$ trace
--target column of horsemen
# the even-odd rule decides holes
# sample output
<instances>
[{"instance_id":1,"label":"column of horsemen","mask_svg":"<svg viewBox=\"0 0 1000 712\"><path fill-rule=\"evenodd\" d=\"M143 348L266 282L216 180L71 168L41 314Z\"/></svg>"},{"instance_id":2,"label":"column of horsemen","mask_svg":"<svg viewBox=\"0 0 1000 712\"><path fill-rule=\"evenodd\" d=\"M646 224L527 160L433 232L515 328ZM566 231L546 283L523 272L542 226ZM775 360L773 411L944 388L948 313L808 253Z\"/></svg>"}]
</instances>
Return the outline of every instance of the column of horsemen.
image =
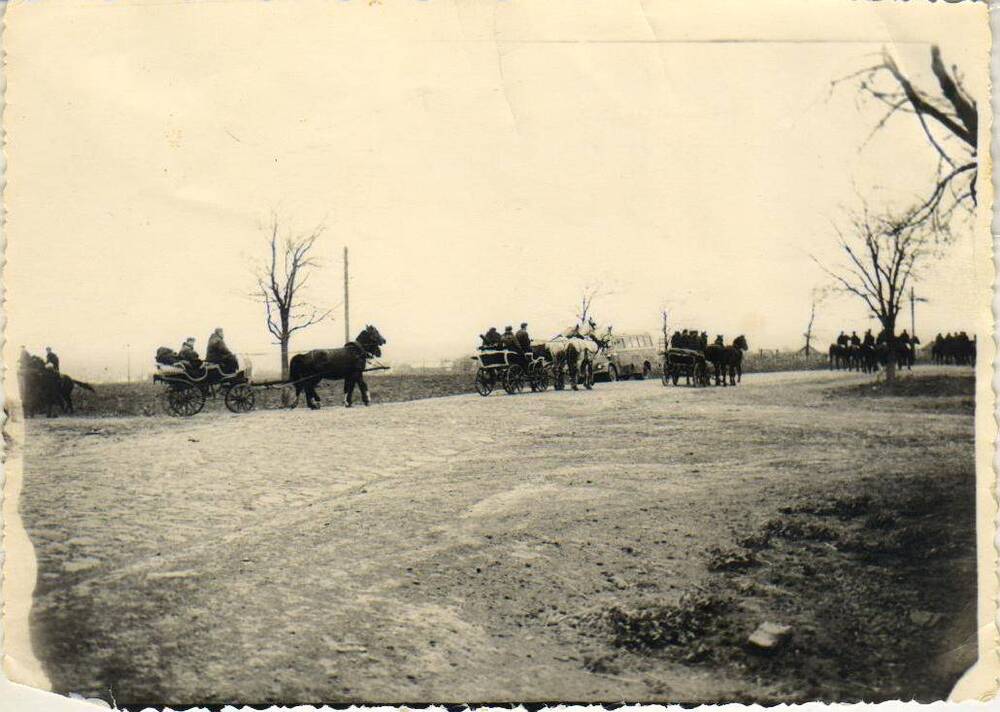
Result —
<instances>
[{"instance_id":1,"label":"column of horsemen","mask_svg":"<svg viewBox=\"0 0 1000 712\"><path fill-rule=\"evenodd\" d=\"M853 330L849 336L842 330L834 343L829 348L829 366L831 370L855 370L870 373L886 367L891 359L898 369L912 369L917 357L917 349L921 342L915 334L911 336L905 329L897 336L891 346L884 329L875 337L868 328L862 337ZM956 334L937 334L930 346L931 357L936 364L975 365L976 340L963 331Z\"/></svg>"}]
</instances>

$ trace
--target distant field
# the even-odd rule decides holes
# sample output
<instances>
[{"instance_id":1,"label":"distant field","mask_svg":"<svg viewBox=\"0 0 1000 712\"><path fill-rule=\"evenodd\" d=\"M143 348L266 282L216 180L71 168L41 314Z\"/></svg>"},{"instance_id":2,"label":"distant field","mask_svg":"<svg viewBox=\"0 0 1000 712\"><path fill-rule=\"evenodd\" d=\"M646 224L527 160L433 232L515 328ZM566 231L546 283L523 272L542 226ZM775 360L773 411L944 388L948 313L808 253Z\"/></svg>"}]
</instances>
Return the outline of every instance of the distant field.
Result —
<instances>
[{"instance_id":1,"label":"distant field","mask_svg":"<svg viewBox=\"0 0 1000 712\"><path fill-rule=\"evenodd\" d=\"M164 413L159 399L165 388L148 381L133 383L117 383L95 384L96 394L78 388L72 393L77 414L92 416L150 416ZM372 375L367 378L374 400L382 402L396 402L469 393L474 392L473 373L442 372L429 374L400 374ZM744 359L744 373L817 370L829 368L826 355L805 356L799 353L749 352ZM325 405L340 404L343 396L342 383L325 382L319 390ZM257 409L270 409L282 407L280 390L258 391ZM225 406L221 399L206 402L205 412L224 410ZM304 399L299 405L304 408Z\"/></svg>"}]
</instances>

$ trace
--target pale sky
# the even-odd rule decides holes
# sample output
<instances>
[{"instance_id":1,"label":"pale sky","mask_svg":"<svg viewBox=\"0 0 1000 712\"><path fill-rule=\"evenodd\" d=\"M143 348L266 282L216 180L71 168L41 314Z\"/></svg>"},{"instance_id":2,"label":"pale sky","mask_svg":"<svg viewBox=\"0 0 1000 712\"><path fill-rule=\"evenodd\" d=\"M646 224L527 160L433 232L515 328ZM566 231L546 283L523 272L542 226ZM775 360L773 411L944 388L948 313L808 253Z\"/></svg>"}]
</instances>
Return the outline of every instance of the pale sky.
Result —
<instances>
[{"instance_id":1,"label":"pale sky","mask_svg":"<svg viewBox=\"0 0 1000 712\"><path fill-rule=\"evenodd\" d=\"M159 3L46 1L9 3L5 41L7 46L7 349L55 347L67 372L82 378L123 379L129 353L133 375L151 371L154 348L196 336L201 352L212 328L223 325L231 349L252 354L258 369L277 365L277 350L264 326L262 306L250 300L253 262L264 257L265 225L272 211L297 230L326 225L317 250L326 266L312 278L309 295L318 306L339 307L342 300L341 251L351 248L351 335L371 321L386 335L388 362L431 363L470 352L485 328L528 321L536 338L567 327L584 286L600 282L608 293L594 301L595 317L622 330L658 331L661 307L670 307L671 325L747 337L753 349L801 347L813 289L827 282L809 256L837 257L832 223L864 193L872 205L894 204L929 189L935 158L913 119L899 116L861 148L883 111L859 100L854 84L830 91L830 81L868 65L884 44L893 46L906 72L929 86L929 43L939 43L946 62L957 64L985 110L988 40L985 6L917 3L791 2L540 2L299 0ZM918 334L973 328L990 301L974 259L990 243L967 228L919 283ZM841 329L872 327L859 303L841 298L820 304L815 329L821 347ZM342 345L343 316L295 335L292 350Z\"/></svg>"}]
</instances>

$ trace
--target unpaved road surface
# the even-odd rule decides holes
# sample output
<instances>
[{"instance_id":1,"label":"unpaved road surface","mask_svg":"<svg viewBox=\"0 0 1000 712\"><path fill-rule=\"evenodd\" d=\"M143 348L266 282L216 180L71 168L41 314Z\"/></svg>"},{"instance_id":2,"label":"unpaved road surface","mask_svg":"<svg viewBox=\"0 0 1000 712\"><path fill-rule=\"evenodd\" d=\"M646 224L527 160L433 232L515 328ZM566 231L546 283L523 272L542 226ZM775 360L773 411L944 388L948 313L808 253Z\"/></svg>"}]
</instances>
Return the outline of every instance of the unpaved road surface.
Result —
<instances>
[{"instance_id":1,"label":"unpaved road surface","mask_svg":"<svg viewBox=\"0 0 1000 712\"><path fill-rule=\"evenodd\" d=\"M598 384L592 392L454 397L353 408L200 415L187 420L148 418L35 420L27 423L21 513L39 563L31 620L34 648L56 690L132 702L227 702L601 700L844 699L943 696L976 651L961 646L974 633L973 422L967 399L863 398L831 395L831 389L869 381L862 376L815 372L748 376L739 388L665 388L656 381ZM745 637L763 620L787 623L795 630L787 648L765 659L745 649ZM913 528L945 506L954 524L936 532L933 550ZM931 498L884 511L883 502L928 492ZM874 526L877 541L901 540L894 550L863 537ZM914 639L920 650L907 652L899 638Z\"/></svg>"}]
</instances>

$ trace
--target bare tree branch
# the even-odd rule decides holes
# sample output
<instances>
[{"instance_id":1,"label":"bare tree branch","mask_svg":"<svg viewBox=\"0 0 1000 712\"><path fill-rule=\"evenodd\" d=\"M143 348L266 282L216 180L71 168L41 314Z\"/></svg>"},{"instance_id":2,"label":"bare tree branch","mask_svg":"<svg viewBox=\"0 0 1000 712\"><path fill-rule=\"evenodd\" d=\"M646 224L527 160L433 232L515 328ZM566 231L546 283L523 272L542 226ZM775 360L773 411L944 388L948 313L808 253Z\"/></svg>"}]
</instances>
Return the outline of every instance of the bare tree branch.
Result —
<instances>
[{"instance_id":1,"label":"bare tree branch","mask_svg":"<svg viewBox=\"0 0 1000 712\"><path fill-rule=\"evenodd\" d=\"M302 235L288 234L283 241L279 239L279 221L276 215L272 215L268 241L269 253L268 264L257 274L257 289L253 296L265 304L265 323L269 332L281 346L282 369L283 377L288 377L288 345L292 334L329 318L333 310L322 311L301 300L303 290L314 270L322 266L312 253L316 241L324 231L323 225L318 226L310 233Z\"/></svg>"}]
</instances>

